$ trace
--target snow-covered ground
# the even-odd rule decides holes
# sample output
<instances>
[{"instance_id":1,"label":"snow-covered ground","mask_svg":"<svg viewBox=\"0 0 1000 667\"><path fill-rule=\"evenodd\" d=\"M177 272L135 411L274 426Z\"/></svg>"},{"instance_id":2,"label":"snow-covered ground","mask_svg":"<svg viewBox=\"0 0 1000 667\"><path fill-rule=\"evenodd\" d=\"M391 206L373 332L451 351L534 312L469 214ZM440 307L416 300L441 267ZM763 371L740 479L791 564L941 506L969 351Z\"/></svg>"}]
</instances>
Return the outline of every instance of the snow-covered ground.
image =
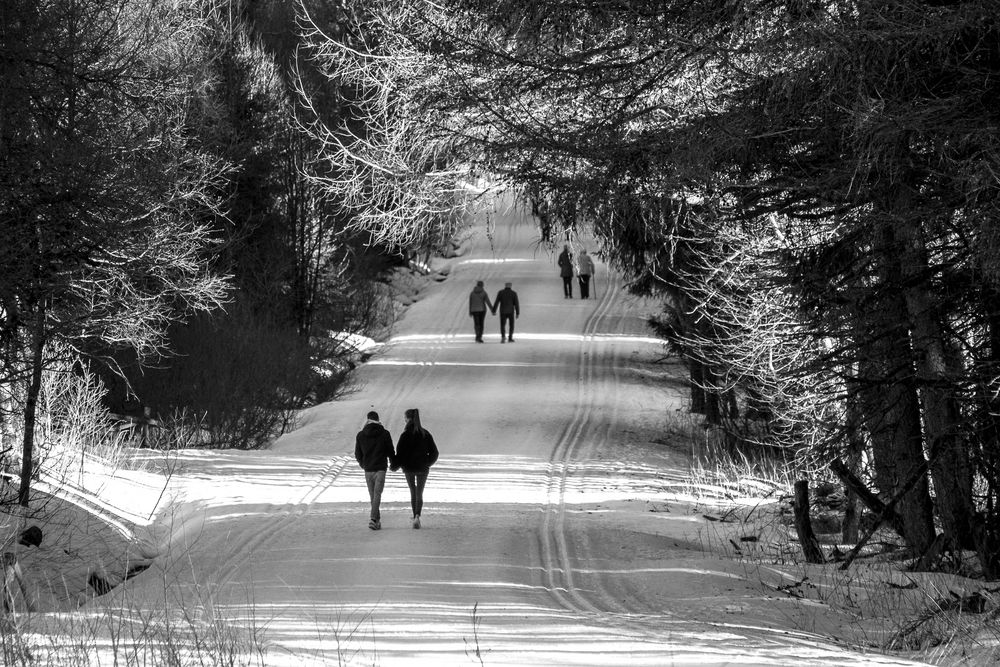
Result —
<instances>
[{"instance_id":1,"label":"snow-covered ground","mask_svg":"<svg viewBox=\"0 0 1000 667\"><path fill-rule=\"evenodd\" d=\"M536 228L522 211L504 208L494 213L491 239L480 228L461 256L448 260L449 279L429 285L403 317L392 340L359 369L347 397L307 410L296 429L262 452L180 452L170 461L170 483L161 498L132 488L133 515L154 504L160 510L150 525L134 524L152 566L120 587L136 605L200 604L208 600L216 613L262 626L267 665L355 664L376 665L896 665L914 662L857 648L891 630L895 588L882 590L883 581L836 573L836 565L806 568L796 552L749 554L785 527L733 520L774 504L777 497L741 496L708 487L695 497L688 472L690 443L663 437L685 413L683 374L676 363L655 363L665 354L643 324L653 305L631 298L599 262L591 300L564 299L554 258L539 248ZM407 408L419 408L442 453L427 482L422 530L411 529L408 494L402 473L389 473L382 508L382 531L368 530L368 499L363 475L353 459L354 437L368 410L376 409L396 440ZM491 297L510 280L522 305L513 344L500 344L498 317L488 317L486 344L475 344L466 299L476 280L484 280ZM883 614L872 614L861 598L884 594ZM86 609L122 603L114 594L92 599Z\"/></svg>"}]
</instances>

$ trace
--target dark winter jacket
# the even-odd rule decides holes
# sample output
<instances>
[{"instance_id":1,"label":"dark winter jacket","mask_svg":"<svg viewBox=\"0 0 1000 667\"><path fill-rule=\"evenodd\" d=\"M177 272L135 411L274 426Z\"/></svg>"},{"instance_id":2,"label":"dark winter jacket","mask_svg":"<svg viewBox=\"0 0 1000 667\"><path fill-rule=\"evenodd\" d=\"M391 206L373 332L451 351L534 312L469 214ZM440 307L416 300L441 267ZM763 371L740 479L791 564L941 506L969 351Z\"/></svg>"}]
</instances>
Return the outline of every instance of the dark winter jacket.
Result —
<instances>
[{"instance_id":1,"label":"dark winter jacket","mask_svg":"<svg viewBox=\"0 0 1000 667\"><path fill-rule=\"evenodd\" d=\"M400 435L397 445L396 464L402 467L406 472L425 472L437 461L439 453L435 442L430 432L425 429L421 434L405 429Z\"/></svg>"},{"instance_id":2,"label":"dark winter jacket","mask_svg":"<svg viewBox=\"0 0 1000 667\"><path fill-rule=\"evenodd\" d=\"M379 422L368 422L356 436L355 457L361 467L367 472L385 470L391 465L395 465L395 455L390 434Z\"/></svg>"},{"instance_id":3,"label":"dark winter jacket","mask_svg":"<svg viewBox=\"0 0 1000 667\"><path fill-rule=\"evenodd\" d=\"M488 310L493 310L493 306L485 289L481 286L477 285L470 294L469 303L469 311L470 315L476 312L485 312Z\"/></svg>"},{"instance_id":4,"label":"dark winter jacket","mask_svg":"<svg viewBox=\"0 0 1000 667\"><path fill-rule=\"evenodd\" d=\"M564 249L560 254L558 258L558 264L560 268L560 275L563 277L573 277L573 263L572 256L569 251Z\"/></svg>"},{"instance_id":5,"label":"dark winter jacket","mask_svg":"<svg viewBox=\"0 0 1000 667\"><path fill-rule=\"evenodd\" d=\"M498 309L501 315L509 314L513 314L519 317L519 303L517 294L512 288L504 288L498 292L494 304L494 308Z\"/></svg>"}]
</instances>

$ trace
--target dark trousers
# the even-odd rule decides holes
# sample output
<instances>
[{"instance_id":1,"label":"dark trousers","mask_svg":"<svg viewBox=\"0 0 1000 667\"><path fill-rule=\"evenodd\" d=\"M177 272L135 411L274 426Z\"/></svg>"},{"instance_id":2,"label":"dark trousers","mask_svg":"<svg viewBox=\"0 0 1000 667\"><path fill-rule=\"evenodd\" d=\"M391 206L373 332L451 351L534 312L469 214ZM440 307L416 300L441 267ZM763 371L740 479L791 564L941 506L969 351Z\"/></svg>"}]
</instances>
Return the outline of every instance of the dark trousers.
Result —
<instances>
[{"instance_id":1,"label":"dark trousers","mask_svg":"<svg viewBox=\"0 0 1000 667\"><path fill-rule=\"evenodd\" d=\"M477 341L481 341L483 336L486 311L477 311L471 313L474 322L475 340Z\"/></svg>"},{"instance_id":2,"label":"dark trousers","mask_svg":"<svg viewBox=\"0 0 1000 667\"><path fill-rule=\"evenodd\" d=\"M564 297L572 298L572 276L562 276L564 291Z\"/></svg>"},{"instance_id":3,"label":"dark trousers","mask_svg":"<svg viewBox=\"0 0 1000 667\"><path fill-rule=\"evenodd\" d=\"M509 323L509 338L513 340L515 318L514 313L500 313L500 327L502 340L506 335L506 324Z\"/></svg>"},{"instance_id":4,"label":"dark trousers","mask_svg":"<svg viewBox=\"0 0 1000 667\"><path fill-rule=\"evenodd\" d=\"M420 516L423 503L423 491L428 474L427 470L413 472L404 470L404 474L410 491L411 507L414 516Z\"/></svg>"},{"instance_id":5,"label":"dark trousers","mask_svg":"<svg viewBox=\"0 0 1000 667\"><path fill-rule=\"evenodd\" d=\"M590 275L581 275L577 278L579 279L580 289L581 298L585 299L589 298L589 287Z\"/></svg>"}]
</instances>

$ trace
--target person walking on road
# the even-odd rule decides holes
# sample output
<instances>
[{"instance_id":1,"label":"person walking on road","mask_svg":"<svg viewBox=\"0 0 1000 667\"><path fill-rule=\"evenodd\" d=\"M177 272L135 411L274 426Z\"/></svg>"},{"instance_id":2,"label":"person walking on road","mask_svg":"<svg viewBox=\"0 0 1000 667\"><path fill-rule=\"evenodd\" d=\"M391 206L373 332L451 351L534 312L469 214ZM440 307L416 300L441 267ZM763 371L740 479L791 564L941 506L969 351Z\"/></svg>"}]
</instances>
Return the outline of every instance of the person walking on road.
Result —
<instances>
[{"instance_id":1,"label":"person walking on road","mask_svg":"<svg viewBox=\"0 0 1000 667\"><path fill-rule=\"evenodd\" d=\"M565 244L563 249L558 258L558 265L560 268L560 275L563 282L564 294L564 298L572 298L573 257L569 250L568 244Z\"/></svg>"},{"instance_id":2,"label":"person walking on road","mask_svg":"<svg viewBox=\"0 0 1000 667\"><path fill-rule=\"evenodd\" d=\"M498 292L494 301L494 312L499 309L500 317L501 343L508 341L514 343L514 322L519 316L519 306L518 295L512 288L512 282L506 282L504 288ZM506 334L508 322L509 324L509 338Z\"/></svg>"},{"instance_id":3,"label":"person walking on road","mask_svg":"<svg viewBox=\"0 0 1000 667\"><path fill-rule=\"evenodd\" d=\"M474 323L475 341L478 343L483 343L483 335L485 318L487 311L493 312L494 308L484 287L484 283L480 279L470 294L469 301L469 311Z\"/></svg>"},{"instance_id":4,"label":"person walking on road","mask_svg":"<svg viewBox=\"0 0 1000 667\"><path fill-rule=\"evenodd\" d=\"M589 299L589 289L591 276L594 274L594 265L593 261L585 249L581 249L578 260L578 277L580 288L580 295L582 299Z\"/></svg>"},{"instance_id":5,"label":"person walking on road","mask_svg":"<svg viewBox=\"0 0 1000 667\"><path fill-rule=\"evenodd\" d=\"M423 503L423 492L430 468L437 461L439 453L432 434L422 427L418 409L409 409L404 412L406 424L398 439L396 455L396 465L402 467L410 492L412 514L412 527L418 530L421 526L421 515Z\"/></svg>"},{"instance_id":6,"label":"person walking on road","mask_svg":"<svg viewBox=\"0 0 1000 667\"><path fill-rule=\"evenodd\" d=\"M356 437L355 458L364 471L371 503L369 529L376 530L381 529L380 516L380 503L387 469L390 465L395 466L395 454L390 433L382 426L377 411L369 411L367 415L366 423Z\"/></svg>"}]
</instances>

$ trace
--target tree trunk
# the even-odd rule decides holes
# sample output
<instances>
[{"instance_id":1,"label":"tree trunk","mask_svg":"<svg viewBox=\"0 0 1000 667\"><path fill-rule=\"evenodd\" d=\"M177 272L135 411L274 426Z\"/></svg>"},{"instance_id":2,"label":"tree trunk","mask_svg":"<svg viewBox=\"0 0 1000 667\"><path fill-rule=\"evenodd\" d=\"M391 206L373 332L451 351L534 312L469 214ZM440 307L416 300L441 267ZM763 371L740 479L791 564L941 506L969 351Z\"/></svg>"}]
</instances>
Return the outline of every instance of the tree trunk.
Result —
<instances>
[{"instance_id":1,"label":"tree trunk","mask_svg":"<svg viewBox=\"0 0 1000 667\"><path fill-rule=\"evenodd\" d=\"M794 505L795 527L807 562L820 564L826 562L811 526L809 501L808 480L797 480L794 485L795 494L794 499Z\"/></svg>"},{"instance_id":2,"label":"tree trunk","mask_svg":"<svg viewBox=\"0 0 1000 667\"><path fill-rule=\"evenodd\" d=\"M849 474L857 478L860 470L862 455L866 446L859 430L862 418L858 404L859 400L855 388L850 388L847 400L847 448L845 452L846 463L845 468ZM844 543L855 543L859 540L860 530L859 496L852 486L844 483L845 500L844 517L842 528L842 539Z\"/></svg>"},{"instance_id":3,"label":"tree trunk","mask_svg":"<svg viewBox=\"0 0 1000 667\"><path fill-rule=\"evenodd\" d=\"M31 372L27 390L23 416L24 429L22 445L22 462L20 476L20 484L18 494L18 502L22 507L27 507L29 503L30 487L33 470L33 461L34 439L38 397L40 392L43 365L44 343L44 328L46 313L43 305L39 304L37 310L30 355L30 366Z\"/></svg>"},{"instance_id":4,"label":"tree trunk","mask_svg":"<svg viewBox=\"0 0 1000 667\"><path fill-rule=\"evenodd\" d=\"M715 426L721 424L720 397L718 392L711 388L705 390L705 408L704 412L706 424Z\"/></svg>"},{"instance_id":5,"label":"tree trunk","mask_svg":"<svg viewBox=\"0 0 1000 667\"><path fill-rule=\"evenodd\" d=\"M986 579L1000 579L1000 507L997 502L1000 480L1000 398L986 385L1000 367L1000 292L992 288L986 288L981 295L981 309L985 314L989 335L989 349L986 367L978 371L979 379L977 385L979 421L978 425L980 473L986 484L984 510L974 526L974 535L978 557Z\"/></svg>"},{"instance_id":6,"label":"tree trunk","mask_svg":"<svg viewBox=\"0 0 1000 667\"><path fill-rule=\"evenodd\" d=\"M929 270L924 242L918 223L903 221L895 226L902 250L901 267L908 318L911 324L911 338L916 360L916 370L923 413L923 423L936 499L936 507L946 539L961 548L974 549L973 528L975 512L972 488L972 473L965 440L962 436L961 418L953 378L965 376L956 365L955 357L940 323L940 315L934 300L925 285Z\"/></svg>"},{"instance_id":7,"label":"tree trunk","mask_svg":"<svg viewBox=\"0 0 1000 667\"><path fill-rule=\"evenodd\" d=\"M925 466L918 397L913 378L911 349L907 324L907 314L903 297L893 286L898 273L898 257L891 245L891 229L888 237L883 233L876 232L875 237L878 278L876 298L861 316L858 334L860 403L865 427L871 438L876 484L883 497L894 497L903 485ZM935 534L929 484L926 477L919 480L900 498L897 509L902 518L905 541L918 552L923 552L932 544Z\"/></svg>"},{"instance_id":8,"label":"tree trunk","mask_svg":"<svg viewBox=\"0 0 1000 667\"><path fill-rule=\"evenodd\" d=\"M893 496L903 483L924 462L916 393L911 384L898 377L897 384L875 385L864 390L866 427L871 435L876 485L885 496ZM934 538L933 509L927 480L922 480L901 500L898 507L903 521L905 539L916 551L922 552L930 546ZM883 373L886 368L882 367L877 370Z\"/></svg>"},{"instance_id":9,"label":"tree trunk","mask_svg":"<svg viewBox=\"0 0 1000 667\"><path fill-rule=\"evenodd\" d=\"M704 370L704 366L701 361L690 357L688 361L689 373L689 382L691 405L690 412L697 414L705 414L706 410L706 393L704 389L705 375Z\"/></svg>"}]
</instances>

